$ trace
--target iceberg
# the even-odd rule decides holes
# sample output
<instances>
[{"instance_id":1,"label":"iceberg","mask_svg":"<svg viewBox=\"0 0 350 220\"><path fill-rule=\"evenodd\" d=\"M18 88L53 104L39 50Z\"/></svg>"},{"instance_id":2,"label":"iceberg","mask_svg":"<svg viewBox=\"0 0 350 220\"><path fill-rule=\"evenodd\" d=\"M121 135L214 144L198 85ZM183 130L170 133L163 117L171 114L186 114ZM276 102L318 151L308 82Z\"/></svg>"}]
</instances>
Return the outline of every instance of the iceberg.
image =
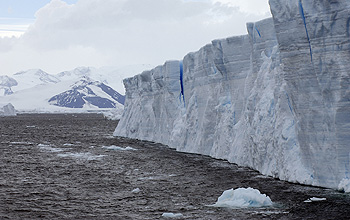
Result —
<instances>
[{"instance_id":1,"label":"iceberg","mask_svg":"<svg viewBox=\"0 0 350 220\"><path fill-rule=\"evenodd\" d=\"M1 118L3 116L17 116L16 111L14 107L11 103L5 103L7 104L1 103L0 104L0 114Z\"/></svg>"},{"instance_id":2,"label":"iceberg","mask_svg":"<svg viewBox=\"0 0 350 220\"><path fill-rule=\"evenodd\" d=\"M236 190L231 189L224 191L215 204L210 206L216 207L233 208L238 208L263 207L272 206L273 204L269 196L264 195L266 194L261 194L259 190L248 187L249 188L240 188L234 189Z\"/></svg>"},{"instance_id":3,"label":"iceberg","mask_svg":"<svg viewBox=\"0 0 350 220\"><path fill-rule=\"evenodd\" d=\"M264 174L288 181L337 189L342 180L350 179L350 61L350 2L344 1L290 0L269 0L272 18L247 24L247 35L215 40L198 51L187 54L181 61L170 61L153 69L124 80L126 91L125 108L121 119L114 133L115 136L122 136L162 143L180 151L203 154L255 169Z\"/></svg>"}]
</instances>

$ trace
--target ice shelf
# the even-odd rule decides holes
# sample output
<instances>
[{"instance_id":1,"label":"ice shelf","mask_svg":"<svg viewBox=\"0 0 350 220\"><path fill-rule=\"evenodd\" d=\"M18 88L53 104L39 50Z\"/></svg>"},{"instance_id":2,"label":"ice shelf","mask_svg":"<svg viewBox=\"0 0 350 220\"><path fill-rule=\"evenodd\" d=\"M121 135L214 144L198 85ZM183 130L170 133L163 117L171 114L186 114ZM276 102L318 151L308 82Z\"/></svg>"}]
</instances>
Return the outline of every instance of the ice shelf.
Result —
<instances>
[{"instance_id":1,"label":"ice shelf","mask_svg":"<svg viewBox=\"0 0 350 220\"><path fill-rule=\"evenodd\" d=\"M195 52L187 54L182 61L168 61L163 65L124 80L126 91L125 111L113 135L153 141L165 144L180 151L204 154L253 168L264 174L293 182L333 188L337 188L342 180L350 178L350 71L350 1L304 0L269 0L273 17L254 23L247 23L248 34L214 41Z\"/></svg>"}]
</instances>

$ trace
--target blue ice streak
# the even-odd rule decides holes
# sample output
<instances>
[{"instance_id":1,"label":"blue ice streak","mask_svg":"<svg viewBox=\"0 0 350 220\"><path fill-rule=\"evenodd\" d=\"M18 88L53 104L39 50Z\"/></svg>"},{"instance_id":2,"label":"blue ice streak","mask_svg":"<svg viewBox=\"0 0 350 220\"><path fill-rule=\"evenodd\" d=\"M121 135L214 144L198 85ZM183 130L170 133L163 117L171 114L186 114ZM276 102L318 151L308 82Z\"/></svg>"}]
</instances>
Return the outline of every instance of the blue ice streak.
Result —
<instances>
[{"instance_id":1,"label":"blue ice streak","mask_svg":"<svg viewBox=\"0 0 350 220\"><path fill-rule=\"evenodd\" d=\"M261 38L261 35L257 27L255 25L255 30L256 30L260 38Z\"/></svg>"},{"instance_id":2,"label":"blue ice streak","mask_svg":"<svg viewBox=\"0 0 350 220\"><path fill-rule=\"evenodd\" d=\"M309 44L310 52L311 62L313 61L312 54L311 41L310 43L309 33L308 33L306 21L304 11L302 4L302 2L303 1L299 0L299 7L300 13L302 17L304 24L307 37L307 39Z\"/></svg>"},{"instance_id":3,"label":"blue ice streak","mask_svg":"<svg viewBox=\"0 0 350 220\"><path fill-rule=\"evenodd\" d=\"M181 93L182 98L184 103L185 103L184 92L183 77L183 63L184 62L180 61L180 79Z\"/></svg>"}]
</instances>

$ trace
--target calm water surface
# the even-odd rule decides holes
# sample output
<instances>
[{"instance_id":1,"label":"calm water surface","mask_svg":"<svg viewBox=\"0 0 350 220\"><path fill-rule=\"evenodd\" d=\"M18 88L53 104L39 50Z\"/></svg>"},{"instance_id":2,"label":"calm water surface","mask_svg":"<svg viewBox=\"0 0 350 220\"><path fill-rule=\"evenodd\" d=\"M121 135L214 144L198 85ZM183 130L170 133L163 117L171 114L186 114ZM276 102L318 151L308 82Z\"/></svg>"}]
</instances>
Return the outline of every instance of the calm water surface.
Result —
<instances>
[{"instance_id":1,"label":"calm water surface","mask_svg":"<svg viewBox=\"0 0 350 220\"><path fill-rule=\"evenodd\" d=\"M261 175L255 171L222 161L199 155L180 153L159 144L123 138L113 138L112 134L117 122L104 119L102 115L90 114L34 114L0 118L0 219L163 219L162 214L166 212L183 213L183 219L350 219L350 198L348 194L327 189L291 184ZM275 207L263 208L229 209L208 207L207 205L214 204L224 190L240 187L253 187L268 195L275 204ZM303 202L312 197L326 197L326 201L307 203ZM126 150L105 148L115 145L122 148L131 147Z\"/></svg>"}]
</instances>

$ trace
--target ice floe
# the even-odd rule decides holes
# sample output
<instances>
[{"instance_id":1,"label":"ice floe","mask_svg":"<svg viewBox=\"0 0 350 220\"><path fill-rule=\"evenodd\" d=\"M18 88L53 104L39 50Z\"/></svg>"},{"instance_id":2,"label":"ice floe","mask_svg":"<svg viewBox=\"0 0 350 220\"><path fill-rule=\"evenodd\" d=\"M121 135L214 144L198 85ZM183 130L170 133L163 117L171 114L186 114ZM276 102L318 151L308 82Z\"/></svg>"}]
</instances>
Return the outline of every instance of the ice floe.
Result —
<instances>
[{"instance_id":1,"label":"ice floe","mask_svg":"<svg viewBox=\"0 0 350 220\"><path fill-rule=\"evenodd\" d=\"M304 201L304 202L309 203L313 202L326 201L326 198L323 198L313 197L311 198L310 198Z\"/></svg>"},{"instance_id":2,"label":"ice floe","mask_svg":"<svg viewBox=\"0 0 350 220\"><path fill-rule=\"evenodd\" d=\"M183 216L183 214L179 213L164 213L163 212L162 217L167 218L182 218Z\"/></svg>"},{"instance_id":3,"label":"ice floe","mask_svg":"<svg viewBox=\"0 0 350 220\"><path fill-rule=\"evenodd\" d=\"M137 150L137 149L130 147L129 146L124 148L125 147L121 147L113 145L111 146L102 146L102 148L109 150L113 150L128 151Z\"/></svg>"},{"instance_id":4,"label":"ice floe","mask_svg":"<svg viewBox=\"0 0 350 220\"><path fill-rule=\"evenodd\" d=\"M141 190L138 188L133 189L131 192L134 193L139 193Z\"/></svg>"},{"instance_id":5,"label":"ice floe","mask_svg":"<svg viewBox=\"0 0 350 220\"><path fill-rule=\"evenodd\" d=\"M264 194L261 194L259 190L258 189L254 189L249 187L250 188L240 188L234 189L236 190L231 189L224 191L222 195L220 196L215 204L210 206L216 207L237 208L257 207L261 207L272 206L273 204L270 198Z\"/></svg>"}]
</instances>

